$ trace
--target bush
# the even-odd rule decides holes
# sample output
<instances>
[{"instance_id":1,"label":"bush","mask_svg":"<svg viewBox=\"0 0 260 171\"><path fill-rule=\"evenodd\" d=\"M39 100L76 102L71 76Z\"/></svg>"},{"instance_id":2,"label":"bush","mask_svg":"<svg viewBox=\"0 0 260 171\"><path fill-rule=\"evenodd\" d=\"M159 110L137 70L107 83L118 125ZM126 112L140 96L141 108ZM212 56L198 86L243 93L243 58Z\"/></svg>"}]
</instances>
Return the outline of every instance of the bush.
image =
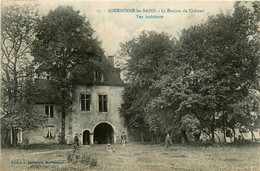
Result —
<instances>
[{"instance_id":1,"label":"bush","mask_svg":"<svg viewBox=\"0 0 260 171\"><path fill-rule=\"evenodd\" d=\"M250 145L255 143L250 140L244 139L240 139L242 140L237 140L233 142L232 143L232 144L239 145Z\"/></svg>"},{"instance_id":2,"label":"bush","mask_svg":"<svg viewBox=\"0 0 260 171\"><path fill-rule=\"evenodd\" d=\"M206 148L210 146L215 146L215 143L210 140L205 140L207 141L201 141L197 142L199 146L206 147Z\"/></svg>"},{"instance_id":3,"label":"bush","mask_svg":"<svg viewBox=\"0 0 260 171\"><path fill-rule=\"evenodd\" d=\"M89 156L89 154L84 154L86 153L81 152L78 150L74 150L70 152L67 155L68 162L70 162L74 164L80 163L85 164L92 166L97 166L97 159L92 156Z\"/></svg>"},{"instance_id":4,"label":"bush","mask_svg":"<svg viewBox=\"0 0 260 171\"><path fill-rule=\"evenodd\" d=\"M90 166L97 166L97 159L95 158L91 158L90 162Z\"/></svg>"}]
</instances>

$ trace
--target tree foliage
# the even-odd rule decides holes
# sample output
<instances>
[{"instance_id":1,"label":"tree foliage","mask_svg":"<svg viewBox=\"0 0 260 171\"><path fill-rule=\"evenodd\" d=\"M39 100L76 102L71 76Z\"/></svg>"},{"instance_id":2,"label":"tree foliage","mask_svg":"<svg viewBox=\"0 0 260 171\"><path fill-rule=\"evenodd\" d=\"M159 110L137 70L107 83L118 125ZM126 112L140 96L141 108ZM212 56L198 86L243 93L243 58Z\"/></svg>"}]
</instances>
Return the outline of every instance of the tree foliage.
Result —
<instances>
[{"instance_id":1,"label":"tree foliage","mask_svg":"<svg viewBox=\"0 0 260 171\"><path fill-rule=\"evenodd\" d=\"M33 97L30 91L34 89L31 78L32 74L32 59L30 56L30 51L31 41L34 35L33 32L36 21L38 17L38 12L36 6L25 5L21 6L17 5L7 5L2 7L1 16L2 25L1 26L1 51L2 49L1 64L2 68L1 73L2 97L1 95L2 113L1 122L3 127L8 129L7 131L12 128L13 141L13 145L16 146L16 142L17 128L20 128L29 130L36 129L43 125L45 120L41 117L39 117L39 113L33 110L33 101L28 99L34 98ZM10 135L8 131L6 136Z\"/></svg>"},{"instance_id":2,"label":"tree foliage","mask_svg":"<svg viewBox=\"0 0 260 171\"><path fill-rule=\"evenodd\" d=\"M165 61L166 56L171 52L173 48L174 42L167 34L161 33L161 34L154 32L142 32L142 34L136 38L122 45L122 53L126 54L132 58L128 62L127 70L128 74L126 79L128 84L125 89L125 92L123 97L124 103L122 106L121 112L126 119L126 125L129 127L133 127L137 128L141 130L152 126L156 126L154 123L156 118L146 118L150 114L152 117L152 113L148 111L147 105L150 100L158 94L159 90L152 87L154 82L160 78L159 65L160 61ZM160 129L152 129L154 132Z\"/></svg>"},{"instance_id":3,"label":"tree foliage","mask_svg":"<svg viewBox=\"0 0 260 171\"><path fill-rule=\"evenodd\" d=\"M35 59L34 61L38 68L39 73L45 72L50 75L53 79L57 81L58 87L57 93L59 93L61 97L62 128L61 131L61 143L65 143L65 116L71 112L72 96L72 83L70 74L83 67L77 67L80 65L84 66L84 70L90 70L94 60L100 60L103 55L103 51L100 47L100 42L93 36L94 32L86 18L80 15L78 11L73 10L72 7L64 6L60 6L53 11L50 11L48 15L41 18L38 23L36 29L35 27L36 38L33 42L32 53Z\"/></svg>"},{"instance_id":4,"label":"tree foliage","mask_svg":"<svg viewBox=\"0 0 260 171\"><path fill-rule=\"evenodd\" d=\"M122 107L122 114L130 116L130 120L134 121L141 116L142 122L148 124L150 129L161 134L169 130L173 132L184 131L192 129L206 129L211 130L213 141L215 129L225 129L229 127L236 127L245 114L235 110L235 106L240 105L249 98L251 89L259 86L257 71L259 66L259 50L258 27L259 16L257 12L260 3L251 3L252 9L247 8L238 2L234 4L235 10L233 14L225 14L221 13L214 16L210 16L206 22L191 27L183 30L178 41L164 43L160 42L160 38L156 37L156 41L145 34L141 34L142 41L139 39L134 39L123 46L122 50L132 57L128 64L128 75L129 85L125 91L124 100ZM251 123L251 119L245 119ZM162 34L155 33L160 37ZM158 46L160 50L156 49ZM248 117L250 113L247 112Z\"/></svg>"}]
</instances>

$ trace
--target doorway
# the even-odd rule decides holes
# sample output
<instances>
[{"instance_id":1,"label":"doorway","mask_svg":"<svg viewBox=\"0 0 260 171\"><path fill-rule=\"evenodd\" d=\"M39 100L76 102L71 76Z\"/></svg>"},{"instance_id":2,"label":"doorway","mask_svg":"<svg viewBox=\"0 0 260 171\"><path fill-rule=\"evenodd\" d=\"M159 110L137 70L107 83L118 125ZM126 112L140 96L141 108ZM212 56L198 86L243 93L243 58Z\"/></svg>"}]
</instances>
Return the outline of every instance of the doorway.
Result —
<instances>
[{"instance_id":1,"label":"doorway","mask_svg":"<svg viewBox=\"0 0 260 171\"><path fill-rule=\"evenodd\" d=\"M101 123L95 127L94 132L94 142L98 144L105 144L110 143L111 145L114 141L114 131L111 125L107 123Z\"/></svg>"},{"instance_id":2,"label":"doorway","mask_svg":"<svg viewBox=\"0 0 260 171\"><path fill-rule=\"evenodd\" d=\"M83 145L89 145L90 143L90 131L86 130L83 132Z\"/></svg>"}]
</instances>

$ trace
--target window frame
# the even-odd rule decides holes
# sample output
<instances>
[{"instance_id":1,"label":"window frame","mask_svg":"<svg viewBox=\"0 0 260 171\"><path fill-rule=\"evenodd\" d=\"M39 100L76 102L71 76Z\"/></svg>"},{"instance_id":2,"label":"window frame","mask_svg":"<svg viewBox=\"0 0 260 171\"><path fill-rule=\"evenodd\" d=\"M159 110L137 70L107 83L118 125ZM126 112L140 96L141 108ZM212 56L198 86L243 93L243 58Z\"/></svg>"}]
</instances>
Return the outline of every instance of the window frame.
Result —
<instances>
[{"instance_id":1,"label":"window frame","mask_svg":"<svg viewBox=\"0 0 260 171\"><path fill-rule=\"evenodd\" d=\"M91 94L89 93L80 93L80 110L83 111L91 111ZM83 105L82 101L84 101L84 110L83 107L82 103ZM81 97L84 96L84 98ZM88 99L87 97L88 95Z\"/></svg>"},{"instance_id":2,"label":"window frame","mask_svg":"<svg viewBox=\"0 0 260 171\"><path fill-rule=\"evenodd\" d=\"M232 132L230 129L226 129L228 130L225 130L226 137L229 138L233 137Z\"/></svg>"},{"instance_id":3,"label":"window frame","mask_svg":"<svg viewBox=\"0 0 260 171\"><path fill-rule=\"evenodd\" d=\"M108 112L108 95L100 94L98 96L98 111L101 112Z\"/></svg>"},{"instance_id":4,"label":"window frame","mask_svg":"<svg viewBox=\"0 0 260 171\"><path fill-rule=\"evenodd\" d=\"M94 71L94 82L100 83L104 82L104 78L103 73L98 71Z\"/></svg>"},{"instance_id":5,"label":"window frame","mask_svg":"<svg viewBox=\"0 0 260 171\"><path fill-rule=\"evenodd\" d=\"M45 105L45 115L49 116L48 117L48 119L53 119L54 117L54 106L52 105Z\"/></svg>"}]
</instances>

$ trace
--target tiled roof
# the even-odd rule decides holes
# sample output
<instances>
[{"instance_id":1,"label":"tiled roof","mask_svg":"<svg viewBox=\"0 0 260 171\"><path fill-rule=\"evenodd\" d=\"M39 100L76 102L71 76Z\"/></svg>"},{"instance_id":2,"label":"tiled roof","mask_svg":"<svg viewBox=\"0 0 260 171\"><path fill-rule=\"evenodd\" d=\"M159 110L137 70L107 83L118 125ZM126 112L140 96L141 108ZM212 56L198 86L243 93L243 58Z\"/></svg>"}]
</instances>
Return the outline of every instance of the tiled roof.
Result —
<instances>
[{"instance_id":1,"label":"tiled roof","mask_svg":"<svg viewBox=\"0 0 260 171\"><path fill-rule=\"evenodd\" d=\"M100 62L94 62L94 66L95 65L100 69L103 74L104 80L103 82L94 82L93 79L93 73L91 74L72 74L73 80L74 85L92 86L96 85L105 86L124 86L124 84L120 77L120 69L115 68L112 66L110 64L106 58L105 58ZM35 100L37 104L58 104L60 100L60 95L58 94L56 81L47 79L35 79L35 85L37 89L38 90L34 93L35 95Z\"/></svg>"},{"instance_id":2,"label":"tiled roof","mask_svg":"<svg viewBox=\"0 0 260 171\"><path fill-rule=\"evenodd\" d=\"M97 61L93 63L103 74L104 80L101 82L94 81L93 77L94 75L93 73L89 74L82 74L84 75L78 74L72 74L74 79L73 80L75 84L86 85L86 86L93 85L98 85L117 86L123 86L124 84L120 77L120 69L116 68L115 68L112 66L110 64L107 59L107 58L103 57L102 61L98 62Z\"/></svg>"},{"instance_id":3,"label":"tiled roof","mask_svg":"<svg viewBox=\"0 0 260 171\"><path fill-rule=\"evenodd\" d=\"M103 70L104 80L104 85L108 85L123 86L124 84L120 77L120 70L119 68L115 68L112 66L111 65L105 57L102 61L103 62L96 62L96 65L101 68L102 72Z\"/></svg>"},{"instance_id":4,"label":"tiled roof","mask_svg":"<svg viewBox=\"0 0 260 171\"><path fill-rule=\"evenodd\" d=\"M54 80L44 79L35 79L36 92L35 90L34 95L34 99L37 105L38 104L58 104L59 102L59 94L57 94L57 86L55 81Z\"/></svg>"}]
</instances>

